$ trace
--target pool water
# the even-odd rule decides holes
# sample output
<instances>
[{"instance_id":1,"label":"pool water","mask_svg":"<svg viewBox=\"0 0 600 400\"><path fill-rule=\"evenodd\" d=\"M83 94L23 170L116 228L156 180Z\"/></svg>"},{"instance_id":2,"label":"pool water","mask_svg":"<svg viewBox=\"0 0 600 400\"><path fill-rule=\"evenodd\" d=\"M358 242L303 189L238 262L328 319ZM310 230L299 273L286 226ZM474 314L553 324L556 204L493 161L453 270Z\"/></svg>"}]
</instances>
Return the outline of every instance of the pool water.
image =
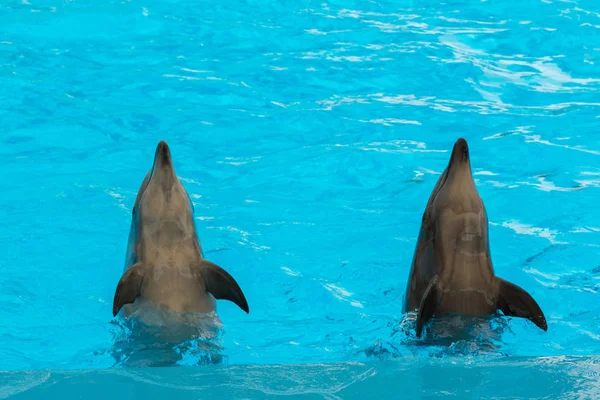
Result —
<instances>
[{"instance_id":1,"label":"pool water","mask_svg":"<svg viewBox=\"0 0 600 400\"><path fill-rule=\"evenodd\" d=\"M591 0L385 1L176 1L6 0L0 7L0 192L0 371L0 399L121 395L229 398L365 398L405 394L409 396L592 398L600 394L597 382L600 348L600 135L597 130L600 114L600 6ZM177 171L193 201L198 232L206 257L231 273L243 289L251 309L248 315L226 300L217 303L224 330L208 343L183 343L180 347L132 345L123 323L112 318L112 298L123 268L133 202L160 140L169 142ZM523 319L498 318L473 321L457 316L434 322L424 340L415 337L414 316L403 316L401 307L420 222L429 195L458 136L469 140L474 177L488 213L492 257L497 275L526 289L538 302L548 319L548 333ZM167 352L181 368L149 368Z\"/></svg>"}]
</instances>

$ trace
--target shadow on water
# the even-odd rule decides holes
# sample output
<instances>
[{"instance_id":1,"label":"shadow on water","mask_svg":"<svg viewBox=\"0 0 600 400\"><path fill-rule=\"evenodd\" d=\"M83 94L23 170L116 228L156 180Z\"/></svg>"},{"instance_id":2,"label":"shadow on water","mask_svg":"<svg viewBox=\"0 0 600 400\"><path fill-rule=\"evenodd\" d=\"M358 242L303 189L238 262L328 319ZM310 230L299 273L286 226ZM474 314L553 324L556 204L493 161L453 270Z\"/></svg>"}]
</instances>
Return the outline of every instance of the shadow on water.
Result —
<instances>
[{"instance_id":1,"label":"shadow on water","mask_svg":"<svg viewBox=\"0 0 600 400\"><path fill-rule=\"evenodd\" d=\"M188 366L214 364L221 364L228 358L223 354L222 339L222 324L216 313L205 314L177 312L170 310L148 306L142 304L127 318L119 318L112 321L111 331L114 338L114 342L110 349L105 350L115 360L114 367L163 367L183 365Z\"/></svg>"}]
</instances>

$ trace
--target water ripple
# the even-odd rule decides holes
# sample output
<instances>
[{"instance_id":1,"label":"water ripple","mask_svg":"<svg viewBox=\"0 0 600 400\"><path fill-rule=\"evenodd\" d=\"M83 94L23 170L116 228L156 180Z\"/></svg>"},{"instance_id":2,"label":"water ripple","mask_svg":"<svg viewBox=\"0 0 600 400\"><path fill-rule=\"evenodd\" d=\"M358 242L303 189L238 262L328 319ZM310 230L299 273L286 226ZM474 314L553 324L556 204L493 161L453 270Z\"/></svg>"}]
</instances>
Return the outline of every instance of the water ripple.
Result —
<instances>
[{"instance_id":1,"label":"water ripple","mask_svg":"<svg viewBox=\"0 0 600 400\"><path fill-rule=\"evenodd\" d=\"M600 351L600 328L597 322L599 215L598 206L600 137L597 133L600 48L597 5L591 1L469 2L339 0L298 4L272 1L218 2L205 7L191 1L103 2L5 1L0 36L0 113L2 120L0 166L8 179L1 180L0 219L0 356L6 369L111 367L111 299L121 273L133 201L160 139L169 141L177 170L194 204L197 229L207 258L225 267L242 287L253 311L247 316L225 300L218 303L224 329L220 353L230 365L251 364L392 360L408 359L422 366L428 360L483 360L487 357L590 355ZM497 274L527 289L547 314L549 332L537 332L528 321L504 318L499 331L477 322L467 337L448 336L446 328L466 326L462 319L443 321L430 342L415 339L410 317L402 318L401 305L423 209L457 137L469 140L474 175L490 219L490 243ZM342 380L312 394L326 398L342 398L361 381L339 391ZM263 385L264 378L252 393L293 393ZM183 364L193 364L195 349L182 350ZM593 385L582 382L581 390L595 391ZM542 369L544 357L531 364Z\"/></svg>"}]
</instances>

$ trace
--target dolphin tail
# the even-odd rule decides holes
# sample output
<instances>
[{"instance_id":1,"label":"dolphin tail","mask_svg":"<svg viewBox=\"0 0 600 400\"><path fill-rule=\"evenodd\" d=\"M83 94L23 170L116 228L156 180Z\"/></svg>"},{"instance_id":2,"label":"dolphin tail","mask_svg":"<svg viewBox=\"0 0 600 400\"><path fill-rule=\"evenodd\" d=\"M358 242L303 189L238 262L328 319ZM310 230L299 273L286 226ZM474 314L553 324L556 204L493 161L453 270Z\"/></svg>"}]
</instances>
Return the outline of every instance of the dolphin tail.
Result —
<instances>
[{"instance_id":1,"label":"dolphin tail","mask_svg":"<svg viewBox=\"0 0 600 400\"><path fill-rule=\"evenodd\" d=\"M416 325L416 331L417 337L421 337L422 332L423 328L427 323L433 316L438 304L439 298L439 293L437 285L438 279L438 275L435 275L431 280L423 295L418 309L418 313Z\"/></svg>"},{"instance_id":2,"label":"dolphin tail","mask_svg":"<svg viewBox=\"0 0 600 400\"><path fill-rule=\"evenodd\" d=\"M500 278L495 278L499 284L499 293L497 307L507 316L514 316L528 319L538 326L542 330L547 331L547 323L544 314L539 306L530 294L518 286Z\"/></svg>"},{"instance_id":3,"label":"dolphin tail","mask_svg":"<svg viewBox=\"0 0 600 400\"><path fill-rule=\"evenodd\" d=\"M249 314L249 307L246 299L241 289L233 277L223 269L217 265L206 260L202 260L199 271L201 277L204 281L207 291L211 293L216 299L221 299L228 300L234 303L244 311Z\"/></svg>"},{"instance_id":4,"label":"dolphin tail","mask_svg":"<svg viewBox=\"0 0 600 400\"><path fill-rule=\"evenodd\" d=\"M116 316L122 307L126 304L133 303L140 294L144 275L144 268L142 264L138 263L128 269L121 278L117 286L113 302L113 316Z\"/></svg>"}]
</instances>

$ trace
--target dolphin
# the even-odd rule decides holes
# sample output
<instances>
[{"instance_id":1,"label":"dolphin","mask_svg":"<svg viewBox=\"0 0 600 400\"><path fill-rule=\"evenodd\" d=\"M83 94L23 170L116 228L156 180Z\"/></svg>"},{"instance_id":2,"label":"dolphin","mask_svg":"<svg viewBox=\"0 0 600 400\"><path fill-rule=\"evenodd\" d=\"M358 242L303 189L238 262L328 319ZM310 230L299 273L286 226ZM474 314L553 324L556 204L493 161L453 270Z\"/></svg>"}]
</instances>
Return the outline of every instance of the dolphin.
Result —
<instances>
[{"instance_id":1,"label":"dolphin","mask_svg":"<svg viewBox=\"0 0 600 400\"><path fill-rule=\"evenodd\" d=\"M216 310L215 298L228 300L234 303L245 312L249 313L248 303L240 287L233 277L219 266L204 259L200 243L197 237L193 213L193 205L187 192L175 173L169 148L165 141L161 141L156 148L153 166L145 177L137 195L133 209L124 273L117 284L113 302L113 316L117 315L122 307L126 306L123 313L125 317L132 315L134 303L150 304L164 309L185 313L210 313Z\"/></svg>"},{"instance_id":2,"label":"dolphin","mask_svg":"<svg viewBox=\"0 0 600 400\"><path fill-rule=\"evenodd\" d=\"M531 295L517 285L495 276L490 253L488 238L488 220L484 204L479 195L472 177L468 144L464 138L459 138L454 145L448 165L439 178L429 198L423 215L404 300L404 312L418 310L416 328L417 337L421 336L424 325L435 315L454 313L471 316L482 316L494 314L500 309L504 315L525 318L547 332L547 322L541 309Z\"/></svg>"}]
</instances>

